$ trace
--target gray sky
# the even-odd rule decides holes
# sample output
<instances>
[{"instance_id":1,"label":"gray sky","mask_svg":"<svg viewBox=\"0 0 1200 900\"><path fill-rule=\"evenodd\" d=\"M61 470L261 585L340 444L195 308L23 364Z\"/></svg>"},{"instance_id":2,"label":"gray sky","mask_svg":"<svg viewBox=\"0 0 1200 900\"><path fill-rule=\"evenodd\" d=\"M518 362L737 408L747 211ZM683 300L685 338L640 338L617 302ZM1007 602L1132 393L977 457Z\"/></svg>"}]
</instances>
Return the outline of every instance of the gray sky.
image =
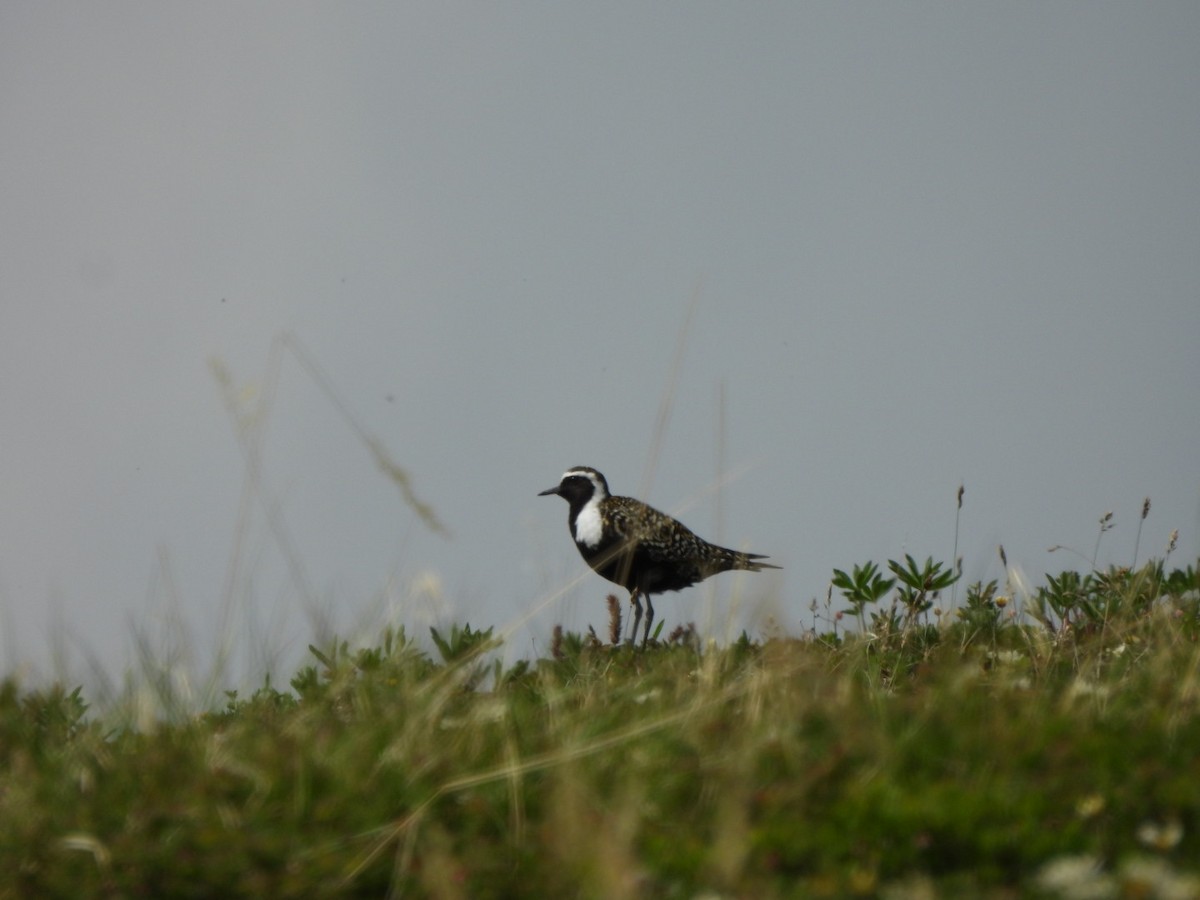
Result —
<instances>
[{"instance_id":1,"label":"gray sky","mask_svg":"<svg viewBox=\"0 0 1200 900\"><path fill-rule=\"evenodd\" d=\"M834 568L905 554L952 558L956 488L967 486L959 544L968 580L1001 577L996 544L1032 579L1090 561L1101 514L1115 511L1099 563L1129 563L1143 496L1153 499L1140 556L1159 555L1178 527L1177 563L1196 559L1200 518L1200 53L1200 4L924 4L288 4L5 4L0 28L0 669L45 672L87 673L87 656L120 673L141 630L166 653L172 624L184 622L192 666L207 666L220 631L233 636L230 676L289 675L322 621L346 636L386 619L422 632L430 621L511 627L514 651L545 650L551 624L603 630L606 582L587 572L567 536L565 504L535 495L575 464L599 467L617 493L639 493L708 537L771 555L781 574L720 578L655 604L669 626L692 618L719 636L772 615L799 632ZM383 444L452 534L446 539L421 526L342 413ZM256 502L243 506L247 459L210 360L228 371L245 436L262 436ZM337 389L339 409L295 353L270 349L281 334L291 333ZM654 459L656 422L681 338L681 363L660 451Z\"/></svg>"}]
</instances>

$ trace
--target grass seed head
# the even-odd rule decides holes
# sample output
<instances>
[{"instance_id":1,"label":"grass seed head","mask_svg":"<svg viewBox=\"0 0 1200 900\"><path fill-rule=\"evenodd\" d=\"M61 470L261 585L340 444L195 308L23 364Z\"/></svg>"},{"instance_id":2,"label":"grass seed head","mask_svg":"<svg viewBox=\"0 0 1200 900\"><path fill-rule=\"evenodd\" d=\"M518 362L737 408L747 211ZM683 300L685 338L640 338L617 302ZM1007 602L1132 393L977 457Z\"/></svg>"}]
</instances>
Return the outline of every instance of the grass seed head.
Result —
<instances>
[{"instance_id":1,"label":"grass seed head","mask_svg":"<svg viewBox=\"0 0 1200 900\"><path fill-rule=\"evenodd\" d=\"M620 644L622 631L621 622L621 611L619 601L615 594L609 594L606 601L609 615L609 634L610 642L615 646Z\"/></svg>"}]
</instances>

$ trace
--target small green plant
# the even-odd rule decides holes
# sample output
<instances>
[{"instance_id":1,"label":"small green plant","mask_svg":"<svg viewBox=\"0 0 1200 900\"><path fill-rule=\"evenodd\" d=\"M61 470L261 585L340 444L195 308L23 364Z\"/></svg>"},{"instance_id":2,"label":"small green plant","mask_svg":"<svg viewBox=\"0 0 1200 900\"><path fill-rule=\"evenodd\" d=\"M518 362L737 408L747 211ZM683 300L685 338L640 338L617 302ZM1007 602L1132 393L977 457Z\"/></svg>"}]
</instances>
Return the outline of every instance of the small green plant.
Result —
<instances>
[{"instance_id":1,"label":"small green plant","mask_svg":"<svg viewBox=\"0 0 1200 900\"><path fill-rule=\"evenodd\" d=\"M956 572L930 557L920 566L911 555L906 554L904 564L894 560L889 560L888 566L899 582L899 600L905 611L906 622L915 622L930 609L941 591L953 584L960 577Z\"/></svg>"},{"instance_id":2,"label":"small green plant","mask_svg":"<svg viewBox=\"0 0 1200 900\"><path fill-rule=\"evenodd\" d=\"M834 569L832 583L850 603L855 616L859 620L860 629L865 629L865 607L870 604L875 604L897 583L895 578L887 578L881 574L878 565L873 562L867 562L864 566L854 565L851 574L839 569Z\"/></svg>"},{"instance_id":3,"label":"small green plant","mask_svg":"<svg viewBox=\"0 0 1200 900\"><path fill-rule=\"evenodd\" d=\"M46 753L56 753L75 738L84 727L88 705L82 696L82 688L78 686L68 691L58 684L22 695L15 680L9 677L0 686L0 763L17 751L27 751L40 760Z\"/></svg>"},{"instance_id":4,"label":"small green plant","mask_svg":"<svg viewBox=\"0 0 1200 900\"><path fill-rule=\"evenodd\" d=\"M967 586L965 604L956 613L958 620L966 631L968 642L980 638L993 642L1001 627L1003 620L1004 610L1008 603L1008 597L997 597L998 581L992 580L985 585L979 582Z\"/></svg>"},{"instance_id":5,"label":"small green plant","mask_svg":"<svg viewBox=\"0 0 1200 900\"><path fill-rule=\"evenodd\" d=\"M1093 590L1093 579L1091 575L1069 570L1061 572L1058 576L1046 574L1046 584L1038 588L1032 599L1032 605L1036 618L1051 632L1070 629L1076 621L1085 614L1085 605Z\"/></svg>"},{"instance_id":6,"label":"small green plant","mask_svg":"<svg viewBox=\"0 0 1200 900\"><path fill-rule=\"evenodd\" d=\"M444 663L461 671L461 682L464 689L473 690L479 685L489 669L480 661L484 655L499 646L500 642L492 637L493 628L472 631L468 623L461 628L453 624L448 635L444 636L435 628L430 628L431 636Z\"/></svg>"},{"instance_id":7,"label":"small green plant","mask_svg":"<svg viewBox=\"0 0 1200 900\"><path fill-rule=\"evenodd\" d=\"M455 664L479 655L493 649L497 644L492 638L493 628L473 631L468 623L461 628L455 624L444 638L435 627L430 629L432 638L444 663Z\"/></svg>"},{"instance_id":8,"label":"small green plant","mask_svg":"<svg viewBox=\"0 0 1200 900\"><path fill-rule=\"evenodd\" d=\"M226 705L214 718L231 720L256 715L268 715L288 712L295 709L298 701L295 695L277 690L271 685L271 677L269 673L265 676L263 685L255 690L249 698L241 698L237 690L225 690Z\"/></svg>"}]
</instances>

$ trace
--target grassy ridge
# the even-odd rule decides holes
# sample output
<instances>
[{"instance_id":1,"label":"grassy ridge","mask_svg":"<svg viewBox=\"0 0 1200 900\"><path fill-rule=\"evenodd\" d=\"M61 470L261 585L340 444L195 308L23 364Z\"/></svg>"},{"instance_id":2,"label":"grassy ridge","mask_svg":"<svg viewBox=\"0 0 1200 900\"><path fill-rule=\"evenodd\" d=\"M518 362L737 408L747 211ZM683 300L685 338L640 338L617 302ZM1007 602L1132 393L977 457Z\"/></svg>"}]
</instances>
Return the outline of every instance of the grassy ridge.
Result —
<instances>
[{"instance_id":1,"label":"grassy ridge","mask_svg":"<svg viewBox=\"0 0 1200 900\"><path fill-rule=\"evenodd\" d=\"M944 569L907 559L884 591L878 567L859 567L834 579L864 630L705 646L686 628L643 651L603 644L592 635L556 635L552 657L505 668L492 659L490 630L435 634L434 656L393 631L371 649L325 648L284 692L267 685L248 699L230 694L226 708L138 729L88 716L80 691L23 692L9 680L0 697L0 896L580 896L584 897L801 896L1200 896L1200 643L1200 578L1194 568L1165 572L1162 563L1098 574L1063 573L1029 596L1021 611L993 585L973 585L955 616L929 613Z\"/></svg>"}]
</instances>

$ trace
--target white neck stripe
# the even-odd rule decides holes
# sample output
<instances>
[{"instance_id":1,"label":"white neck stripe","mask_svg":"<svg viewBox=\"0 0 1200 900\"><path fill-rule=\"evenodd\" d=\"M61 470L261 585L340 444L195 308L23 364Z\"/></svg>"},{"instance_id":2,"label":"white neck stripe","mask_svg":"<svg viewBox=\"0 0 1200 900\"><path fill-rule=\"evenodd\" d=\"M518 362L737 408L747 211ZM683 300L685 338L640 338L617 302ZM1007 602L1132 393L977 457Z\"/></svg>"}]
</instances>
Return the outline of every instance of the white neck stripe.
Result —
<instances>
[{"instance_id":1,"label":"white neck stripe","mask_svg":"<svg viewBox=\"0 0 1200 900\"><path fill-rule=\"evenodd\" d=\"M602 492L597 485L597 494L580 511L576 518L574 528L574 537L576 542L593 549L600 543L603 532L602 519L599 508Z\"/></svg>"}]
</instances>

